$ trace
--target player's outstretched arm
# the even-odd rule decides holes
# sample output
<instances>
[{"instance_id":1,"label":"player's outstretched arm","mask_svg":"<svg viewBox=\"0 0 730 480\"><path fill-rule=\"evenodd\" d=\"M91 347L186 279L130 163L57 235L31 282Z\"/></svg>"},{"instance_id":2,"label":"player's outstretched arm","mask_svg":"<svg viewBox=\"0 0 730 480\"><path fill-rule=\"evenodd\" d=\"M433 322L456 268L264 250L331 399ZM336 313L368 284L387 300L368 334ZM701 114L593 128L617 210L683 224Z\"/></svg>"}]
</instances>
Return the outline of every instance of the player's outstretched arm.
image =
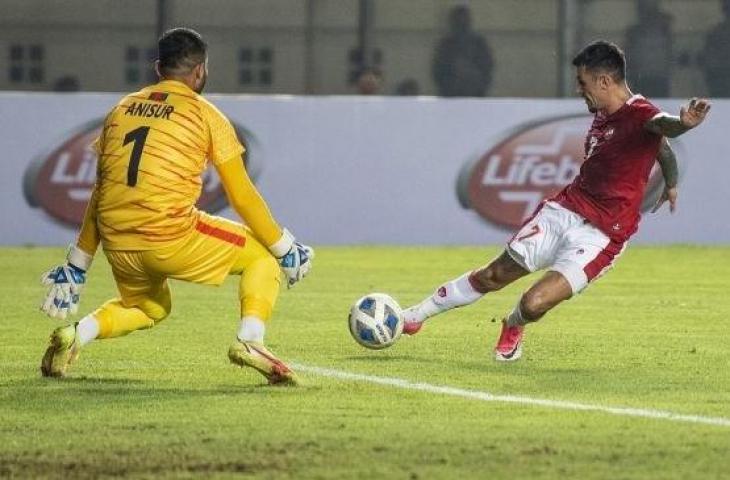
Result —
<instances>
[{"instance_id":1,"label":"player's outstretched arm","mask_svg":"<svg viewBox=\"0 0 730 480\"><path fill-rule=\"evenodd\" d=\"M70 314L75 314L78 310L81 292L86 280L86 273L91 265L100 240L96 220L97 192L96 187L94 187L76 243L69 246L65 264L55 266L42 275L41 283L49 288L40 309L50 317L64 319Z\"/></svg>"},{"instance_id":2,"label":"player's outstretched arm","mask_svg":"<svg viewBox=\"0 0 730 480\"><path fill-rule=\"evenodd\" d=\"M240 156L235 157L215 165L231 205L253 232L257 239L262 242L277 259L290 287L307 275L311 267L311 261L315 255L313 249L296 241L293 235L287 230L280 227L274 219L268 207L247 174Z\"/></svg>"},{"instance_id":3,"label":"player's outstretched arm","mask_svg":"<svg viewBox=\"0 0 730 480\"><path fill-rule=\"evenodd\" d=\"M664 138L660 147L657 160L661 168L665 184L664 190L650 212L655 213L665 202L669 202L670 211L672 214L676 210L678 174L678 168L676 156L666 138Z\"/></svg>"},{"instance_id":4,"label":"player's outstretched arm","mask_svg":"<svg viewBox=\"0 0 730 480\"><path fill-rule=\"evenodd\" d=\"M645 128L654 133L668 137L674 138L701 124L704 120L711 107L710 100L693 98L685 105L681 107L679 117L666 114L660 114L651 119L645 124Z\"/></svg>"}]
</instances>

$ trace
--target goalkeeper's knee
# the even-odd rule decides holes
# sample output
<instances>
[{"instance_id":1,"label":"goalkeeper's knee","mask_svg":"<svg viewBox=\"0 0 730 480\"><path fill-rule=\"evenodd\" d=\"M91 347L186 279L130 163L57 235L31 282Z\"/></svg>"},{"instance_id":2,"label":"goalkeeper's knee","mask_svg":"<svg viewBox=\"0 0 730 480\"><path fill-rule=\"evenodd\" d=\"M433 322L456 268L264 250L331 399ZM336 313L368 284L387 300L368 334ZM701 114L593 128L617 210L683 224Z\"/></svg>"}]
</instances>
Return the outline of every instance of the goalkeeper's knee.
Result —
<instances>
[{"instance_id":1,"label":"goalkeeper's knee","mask_svg":"<svg viewBox=\"0 0 730 480\"><path fill-rule=\"evenodd\" d=\"M149 301L143 302L137 307L141 310L152 320L155 325L165 319L171 313L171 299L167 296L167 300L162 302L156 301Z\"/></svg>"},{"instance_id":2,"label":"goalkeeper's knee","mask_svg":"<svg viewBox=\"0 0 730 480\"><path fill-rule=\"evenodd\" d=\"M170 314L172 305L171 300L171 295L169 287L166 282L165 282L155 294L136 303L136 307L143 311L153 322L153 326L165 319Z\"/></svg>"}]
</instances>

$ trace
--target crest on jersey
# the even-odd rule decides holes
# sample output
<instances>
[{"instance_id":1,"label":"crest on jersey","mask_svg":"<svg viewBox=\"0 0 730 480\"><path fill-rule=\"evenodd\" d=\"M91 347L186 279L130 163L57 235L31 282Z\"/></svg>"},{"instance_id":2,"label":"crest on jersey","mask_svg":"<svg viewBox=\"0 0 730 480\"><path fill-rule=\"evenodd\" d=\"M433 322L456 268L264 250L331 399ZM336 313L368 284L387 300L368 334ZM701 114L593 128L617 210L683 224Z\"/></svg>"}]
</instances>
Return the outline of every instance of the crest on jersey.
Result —
<instances>
[{"instance_id":1,"label":"crest on jersey","mask_svg":"<svg viewBox=\"0 0 730 480\"><path fill-rule=\"evenodd\" d=\"M541 201L556 194L563 188L573 181L585 159L591 154L596 145L586 145L586 136L594 116L583 114L576 114L541 119L521 124L491 142L487 148L464 164L457 179L456 191L459 202L464 208L473 210L486 222L511 230L521 225L526 217L532 213ZM660 170L656 164L650 174L642 206L642 211L649 209L660 195L664 185ZM684 169L684 157L680 144L672 142L679 161L680 179ZM604 135L610 137L614 133L612 127Z\"/></svg>"},{"instance_id":2,"label":"crest on jersey","mask_svg":"<svg viewBox=\"0 0 730 480\"><path fill-rule=\"evenodd\" d=\"M103 119L95 119L77 128L36 158L28 167L23 177L23 190L26 201L32 207L40 208L57 221L74 229L81 225L95 179L97 157L91 146L102 130ZM210 213L214 213L226 207L227 203L225 192L213 167L209 166L203 174L203 185L201 194L196 205L200 209ZM261 148L257 140L247 129L233 123L239 139L246 147L246 167L249 175L254 182L259 175L261 170Z\"/></svg>"},{"instance_id":3,"label":"crest on jersey","mask_svg":"<svg viewBox=\"0 0 730 480\"><path fill-rule=\"evenodd\" d=\"M148 97L149 100L160 102L165 102L168 97L169 94L166 92L152 92Z\"/></svg>"}]
</instances>

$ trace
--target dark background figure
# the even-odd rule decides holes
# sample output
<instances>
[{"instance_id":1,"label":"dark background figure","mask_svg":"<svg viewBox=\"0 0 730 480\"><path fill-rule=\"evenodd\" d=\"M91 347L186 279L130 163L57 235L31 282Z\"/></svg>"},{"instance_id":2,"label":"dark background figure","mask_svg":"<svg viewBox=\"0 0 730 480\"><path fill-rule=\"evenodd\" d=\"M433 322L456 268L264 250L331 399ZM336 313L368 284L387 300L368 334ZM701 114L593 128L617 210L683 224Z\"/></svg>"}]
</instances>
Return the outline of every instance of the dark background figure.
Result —
<instances>
[{"instance_id":1,"label":"dark background figure","mask_svg":"<svg viewBox=\"0 0 730 480\"><path fill-rule=\"evenodd\" d=\"M638 19L636 24L628 28L626 35L625 50L630 63L627 67L630 88L636 92L649 97L669 97L671 81L673 41L671 34L672 17L659 9L659 0L636 0L636 7Z\"/></svg>"},{"instance_id":2,"label":"dark background figure","mask_svg":"<svg viewBox=\"0 0 730 480\"><path fill-rule=\"evenodd\" d=\"M707 35L705 39L705 44L701 56L701 65L710 96L715 97L730 97L730 0L721 0L722 9L724 16L724 20L711 30Z\"/></svg>"},{"instance_id":3,"label":"dark background figure","mask_svg":"<svg viewBox=\"0 0 730 480\"><path fill-rule=\"evenodd\" d=\"M394 91L395 95L404 96L416 96L420 95L420 87L417 81L413 78L409 77L404 79L398 83Z\"/></svg>"},{"instance_id":4,"label":"dark background figure","mask_svg":"<svg viewBox=\"0 0 730 480\"><path fill-rule=\"evenodd\" d=\"M493 58L489 47L484 37L472 30L470 10L465 6L458 6L451 9L449 13L449 31L439 42L436 48L433 64L432 71L439 95L447 97L481 97L486 95L491 84L493 69Z\"/></svg>"},{"instance_id":5,"label":"dark background figure","mask_svg":"<svg viewBox=\"0 0 730 480\"><path fill-rule=\"evenodd\" d=\"M378 68L366 67L359 73L356 83L357 93L361 95L379 95L382 87L382 74Z\"/></svg>"},{"instance_id":6,"label":"dark background figure","mask_svg":"<svg viewBox=\"0 0 730 480\"><path fill-rule=\"evenodd\" d=\"M76 92L80 91L80 83L77 77L71 75L67 75L57 78L53 85L53 90L56 92Z\"/></svg>"}]
</instances>

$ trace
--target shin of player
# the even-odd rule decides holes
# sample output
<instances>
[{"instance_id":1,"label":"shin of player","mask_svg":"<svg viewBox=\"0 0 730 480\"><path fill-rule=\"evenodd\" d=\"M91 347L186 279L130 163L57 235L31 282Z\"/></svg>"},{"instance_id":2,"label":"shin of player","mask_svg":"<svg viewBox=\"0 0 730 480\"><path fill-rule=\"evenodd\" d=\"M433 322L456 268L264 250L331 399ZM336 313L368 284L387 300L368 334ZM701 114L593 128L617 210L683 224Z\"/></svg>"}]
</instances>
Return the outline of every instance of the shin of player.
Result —
<instances>
[{"instance_id":1,"label":"shin of player","mask_svg":"<svg viewBox=\"0 0 730 480\"><path fill-rule=\"evenodd\" d=\"M529 273L521 266L515 263L507 253L504 252L487 265L483 267L465 274L438 287L432 295L416 305L404 310L404 333L412 335L419 331L424 321L429 318L443 312L474 303L488 293L496 291Z\"/></svg>"}]
</instances>

